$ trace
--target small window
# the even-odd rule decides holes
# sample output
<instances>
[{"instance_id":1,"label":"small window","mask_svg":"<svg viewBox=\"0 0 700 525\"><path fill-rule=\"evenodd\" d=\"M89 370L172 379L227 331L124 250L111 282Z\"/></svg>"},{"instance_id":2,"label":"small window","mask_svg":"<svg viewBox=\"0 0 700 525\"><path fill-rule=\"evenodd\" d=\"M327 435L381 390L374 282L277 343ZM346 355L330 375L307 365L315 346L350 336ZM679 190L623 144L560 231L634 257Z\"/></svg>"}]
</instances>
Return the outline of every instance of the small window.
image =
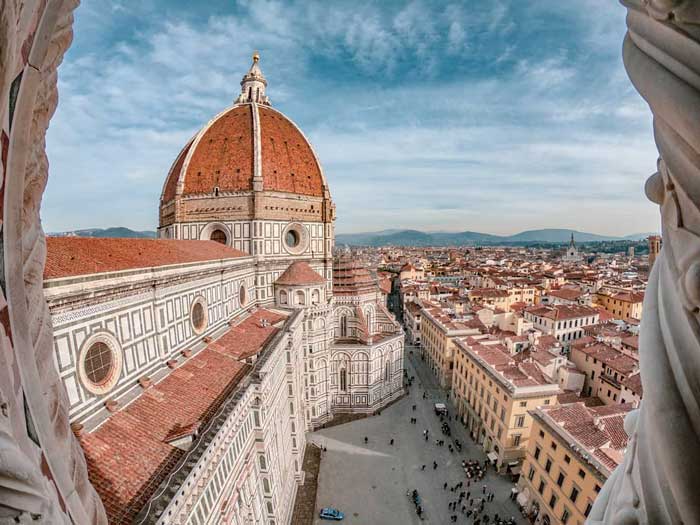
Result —
<instances>
[{"instance_id":1,"label":"small window","mask_svg":"<svg viewBox=\"0 0 700 525\"><path fill-rule=\"evenodd\" d=\"M537 448L536 446L534 456L536 460L538 460L541 452L541 450L538 446Z\"/></svg>"},{"instance_id":2,"label":"small window","mask_svg":"<svg viewBox=\"0 0 700 525\"><path fill-rule=\"evenodd\" d=\"M560 472L557 479L557 485L561 488L565 480L565 475L561 472Z\"/></svg>"},{"instance_id":3,"label":"small window","mask_svg":"<svg viewBox=\"0 0 700 525\"><path fill-rule=\"evenodd\" d=\"M579 469L578 474L581 479L585 479L586 473L581 469Z\"/></svg>"},{"instance_id":4,"label":"small window","mask_svg":"<svg viewBox=\"0 0 700 525\"><path fill-rule=\"evenodd\" d=\"M557 449L557 445L553 440L551 443L551 448L552 450L556 450Z\"/></svg>"},{"instance_id":5,"label":"small window","mask_svg":"<svg viewBox=\"0 0 700 525\"><path fill-rule=\"evenodd\" d=\"M568 464L570 463L571 459L569 455L565 455L564 457L564 461Z\"/></svg>"},{"instance_id":6,"label":"small window","mask_svg":"<svg viewBox=\"0 0 700 525\"><path fill-rule=\"evenodd\" d=\"M572 487L570 498L573 503L575 503L579 494L579 490L576 487Z\"/></svg>"},{"instance_id":7,"label":"small window","mask_svg":"<svg viewBox=\"0 0 700 525\"><path fill-rule=\"evenodd\" d=\"M544 438L544 431L542 430L539 431L539 436L540 438Z\"/></svg>"},{"instance_id":8,"label":"small window","mask_svg":"<svg viewBox=\"0 0 700 525\"><path fill-rule=\"evenodd\" d=\"M545 471L549 473L551 469L552 465L552 463L551 459L547 459L545 466Z\"/></svg>"},{"instance_id":9,"label":"small window","mask_svg":"<svg viewBox=\"0 0 700 525\"><path fill-rule=\"evenodd\" d=\"M549 505L552 510L555 506L557 501L557 498L555 494L552 494L549 501Z\"/></svg>"}]
</instances>

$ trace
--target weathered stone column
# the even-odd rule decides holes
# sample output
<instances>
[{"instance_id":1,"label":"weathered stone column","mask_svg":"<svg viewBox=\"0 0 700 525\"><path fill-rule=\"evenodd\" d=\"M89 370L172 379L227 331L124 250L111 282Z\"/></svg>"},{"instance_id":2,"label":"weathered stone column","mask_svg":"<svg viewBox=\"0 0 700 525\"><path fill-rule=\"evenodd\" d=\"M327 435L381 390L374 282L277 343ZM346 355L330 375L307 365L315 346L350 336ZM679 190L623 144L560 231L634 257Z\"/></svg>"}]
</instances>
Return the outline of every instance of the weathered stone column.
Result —
<instances>
[{"instance_id":1,"label":"weathered stone column","mask_svg":"<svg viewBox=\"0 0 700 525\"><path fill-rule=\"evenodd\" d=\"M43 294L43 273L45 254L45 239L39 216L39 208L48 173L48 162L45 152L45 136L49 121L57 105L56 75L58 66L72 39L72 13L79 0L0 0L0 210L2 214L0 251L2 258L0 265L0 523L106 523L103 506L89 482L83 453L69 426L67 398L54 365L52 326Z\"/></svg>"},{"instance_id":2,"label":"weathered stone column","mask_svg":"<svg viewBox=\"0 0 700 525\"><path fill-rule=\"evenodd\" d=\"M628 11L628 30L623 49L624 63L631 80L653 112L655 138L660 155L657 171L646 183L647 197L660 206L663 226L663 249L652 270L644 303L644 314L640 336L640 361L644 397L639 410L629 414L624 424L631 441L624 460L604 486L587 523L592 524L696 524L700 518L700 270L700 0L622 0Z\"/></svg>"}]
</instances>

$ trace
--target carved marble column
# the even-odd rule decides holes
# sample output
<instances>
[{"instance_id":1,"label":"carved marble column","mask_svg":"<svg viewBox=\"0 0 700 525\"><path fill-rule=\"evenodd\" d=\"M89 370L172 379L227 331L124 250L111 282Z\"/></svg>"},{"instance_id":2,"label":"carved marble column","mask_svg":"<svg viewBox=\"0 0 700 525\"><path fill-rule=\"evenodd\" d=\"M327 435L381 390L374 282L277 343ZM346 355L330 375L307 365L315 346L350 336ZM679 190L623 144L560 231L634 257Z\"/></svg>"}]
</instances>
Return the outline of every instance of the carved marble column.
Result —
<instances>
[{"instance_id":1,"label":"carved marble column","mask_svg":"<svg viewBox=\"0 0 700 525\"><path fill-rule=\"evenodd\" d=\"M83 453L69 426L67 398L54 365L52 328L43 292L43 271L45 255L45 239L39 216L39 208L48 173L48 162L45 152L45 134L57 102L56 75L58 66L72 39L72 14L79 0L0 0L0 211L2 216L0 252L3 258L0 264L0 523L107 523L103 506L89 482Z\"/></svg>"},{"instance_id":2,"label":"carved marble column","mask_svg":"<svg viewBox=\"0 0 700 525\"><path fill-rule=\"evenodd\" d=\"M700 521L700 150L700 0L621 0L628 10L628 30L623 49L625 67L633 84L649 105L654 117L654 135L660 155L656 172L648 179L645 189L649 199L660 205L663 227L663 249L652 270L646 295L640 337L640 364L644 396L640 409L628 415L625 424L630 443L624 460L602 489L587 524L691 524Z\"/></svg>"}]
</instances>

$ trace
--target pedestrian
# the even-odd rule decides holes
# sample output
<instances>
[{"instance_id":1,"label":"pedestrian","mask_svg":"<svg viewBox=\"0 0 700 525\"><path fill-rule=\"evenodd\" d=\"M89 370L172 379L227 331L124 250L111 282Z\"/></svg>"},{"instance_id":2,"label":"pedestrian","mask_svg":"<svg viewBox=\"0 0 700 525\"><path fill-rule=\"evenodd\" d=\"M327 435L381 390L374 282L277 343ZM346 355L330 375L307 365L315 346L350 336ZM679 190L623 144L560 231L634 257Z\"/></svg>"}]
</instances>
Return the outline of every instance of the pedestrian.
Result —
<instances>
[{"instance_id":1,"label":"pedestrian","mask_svg":"<svg viewBox=\"0 0 700 525\"><path fill-rule=\"evenodd\" d=\"M443 490L446 490L447 489L447 485L448 485L446 481L443 486Z\"/></svg>"},{"instance_id":2,"label":"pedestrian","mask_svg":"<svg viewBox=\"0 0 700 525\"><path fill-rule=\"evenodd\" d=\"M393 437L390 441L390 445L392 446L394 445L394 441Z\"/></svg>"},{"instance_id":3,"label":"pedestrian","mask_svg":"<svg viewBox=\"0 0 700 525\"><path fill-rule=\"evenodd\" d=\"M368 442L368 437L365 436L364 439L364 443L367 444Z\"/></svg>"},{"instance_id":4,"label":"pedestrian","mask_svg":"<svg viewBox=\"0 0 700 525\"><path fill-rule=\"evenodd\" d=\"M482 487L482 494L485 494L486 492L487 485L484 484Z\"/></svg>"},{"instance_id":5,"label":"pedestrian","mask_svg":"<svg viewBox=\"0 0 700 525\"><path fill-rule=\"evenodd\" d=\"M467 499L470 499L470 491L467 491L466 496Z\"/></svg>"},{"instance_id":6,"label":"pedestrian","mask_svg":"<svg viewBox=\"0 0 700 525\"><path fill-rule=\"evenodd\" d=\"M434 470L437 469L438 464L436 464L438 463L434 461L433 464L433 468Z\"/></svg>"}]
</instances>

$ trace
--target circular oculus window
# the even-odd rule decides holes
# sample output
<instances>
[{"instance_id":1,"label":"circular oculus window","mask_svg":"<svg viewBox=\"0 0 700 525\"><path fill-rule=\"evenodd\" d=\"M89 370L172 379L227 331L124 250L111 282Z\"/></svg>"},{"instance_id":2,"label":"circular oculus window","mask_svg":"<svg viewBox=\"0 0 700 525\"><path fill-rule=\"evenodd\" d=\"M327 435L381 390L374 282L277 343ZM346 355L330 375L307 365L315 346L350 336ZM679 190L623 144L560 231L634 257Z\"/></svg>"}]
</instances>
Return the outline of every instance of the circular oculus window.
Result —
<instances>
[{"instance_id":1,"label":"circular oculus window","mask_svg":"<svg viewBox=\"0 0 700 525\"><path fill-rule=\"evenodd\" d=\"M306 251L309 243L309 236L307 228L299 223L291 223L283 230L282 235L283 244L287 252L297 255Z\"/></svg>"},{"instance_id":2,"label":"circular oculus window","mask_svg":"<svg viewBox=\"0 0 700 525\"><path fill-rule=\"evenodd\" d=\"M193 330L198 334L202 333L206 329L208 322L208 315L205 300L201 297L197 297L192 304L190 312L190 318Z\"/></svg>"},{"instance_id":3,"label":"circular oculus window","mask_svg":"<svg viewBox=\"0 0 700 525\"><path fill-rule=\"evenodd\" d=\"M115 339L107 334L97 334L86 341L80 354L79 367L79 376L84 387L90 392L97 395L101 395L110 391L117 383L120 375L122 364L122 354Z\"/></svg>"}]
</instances>

